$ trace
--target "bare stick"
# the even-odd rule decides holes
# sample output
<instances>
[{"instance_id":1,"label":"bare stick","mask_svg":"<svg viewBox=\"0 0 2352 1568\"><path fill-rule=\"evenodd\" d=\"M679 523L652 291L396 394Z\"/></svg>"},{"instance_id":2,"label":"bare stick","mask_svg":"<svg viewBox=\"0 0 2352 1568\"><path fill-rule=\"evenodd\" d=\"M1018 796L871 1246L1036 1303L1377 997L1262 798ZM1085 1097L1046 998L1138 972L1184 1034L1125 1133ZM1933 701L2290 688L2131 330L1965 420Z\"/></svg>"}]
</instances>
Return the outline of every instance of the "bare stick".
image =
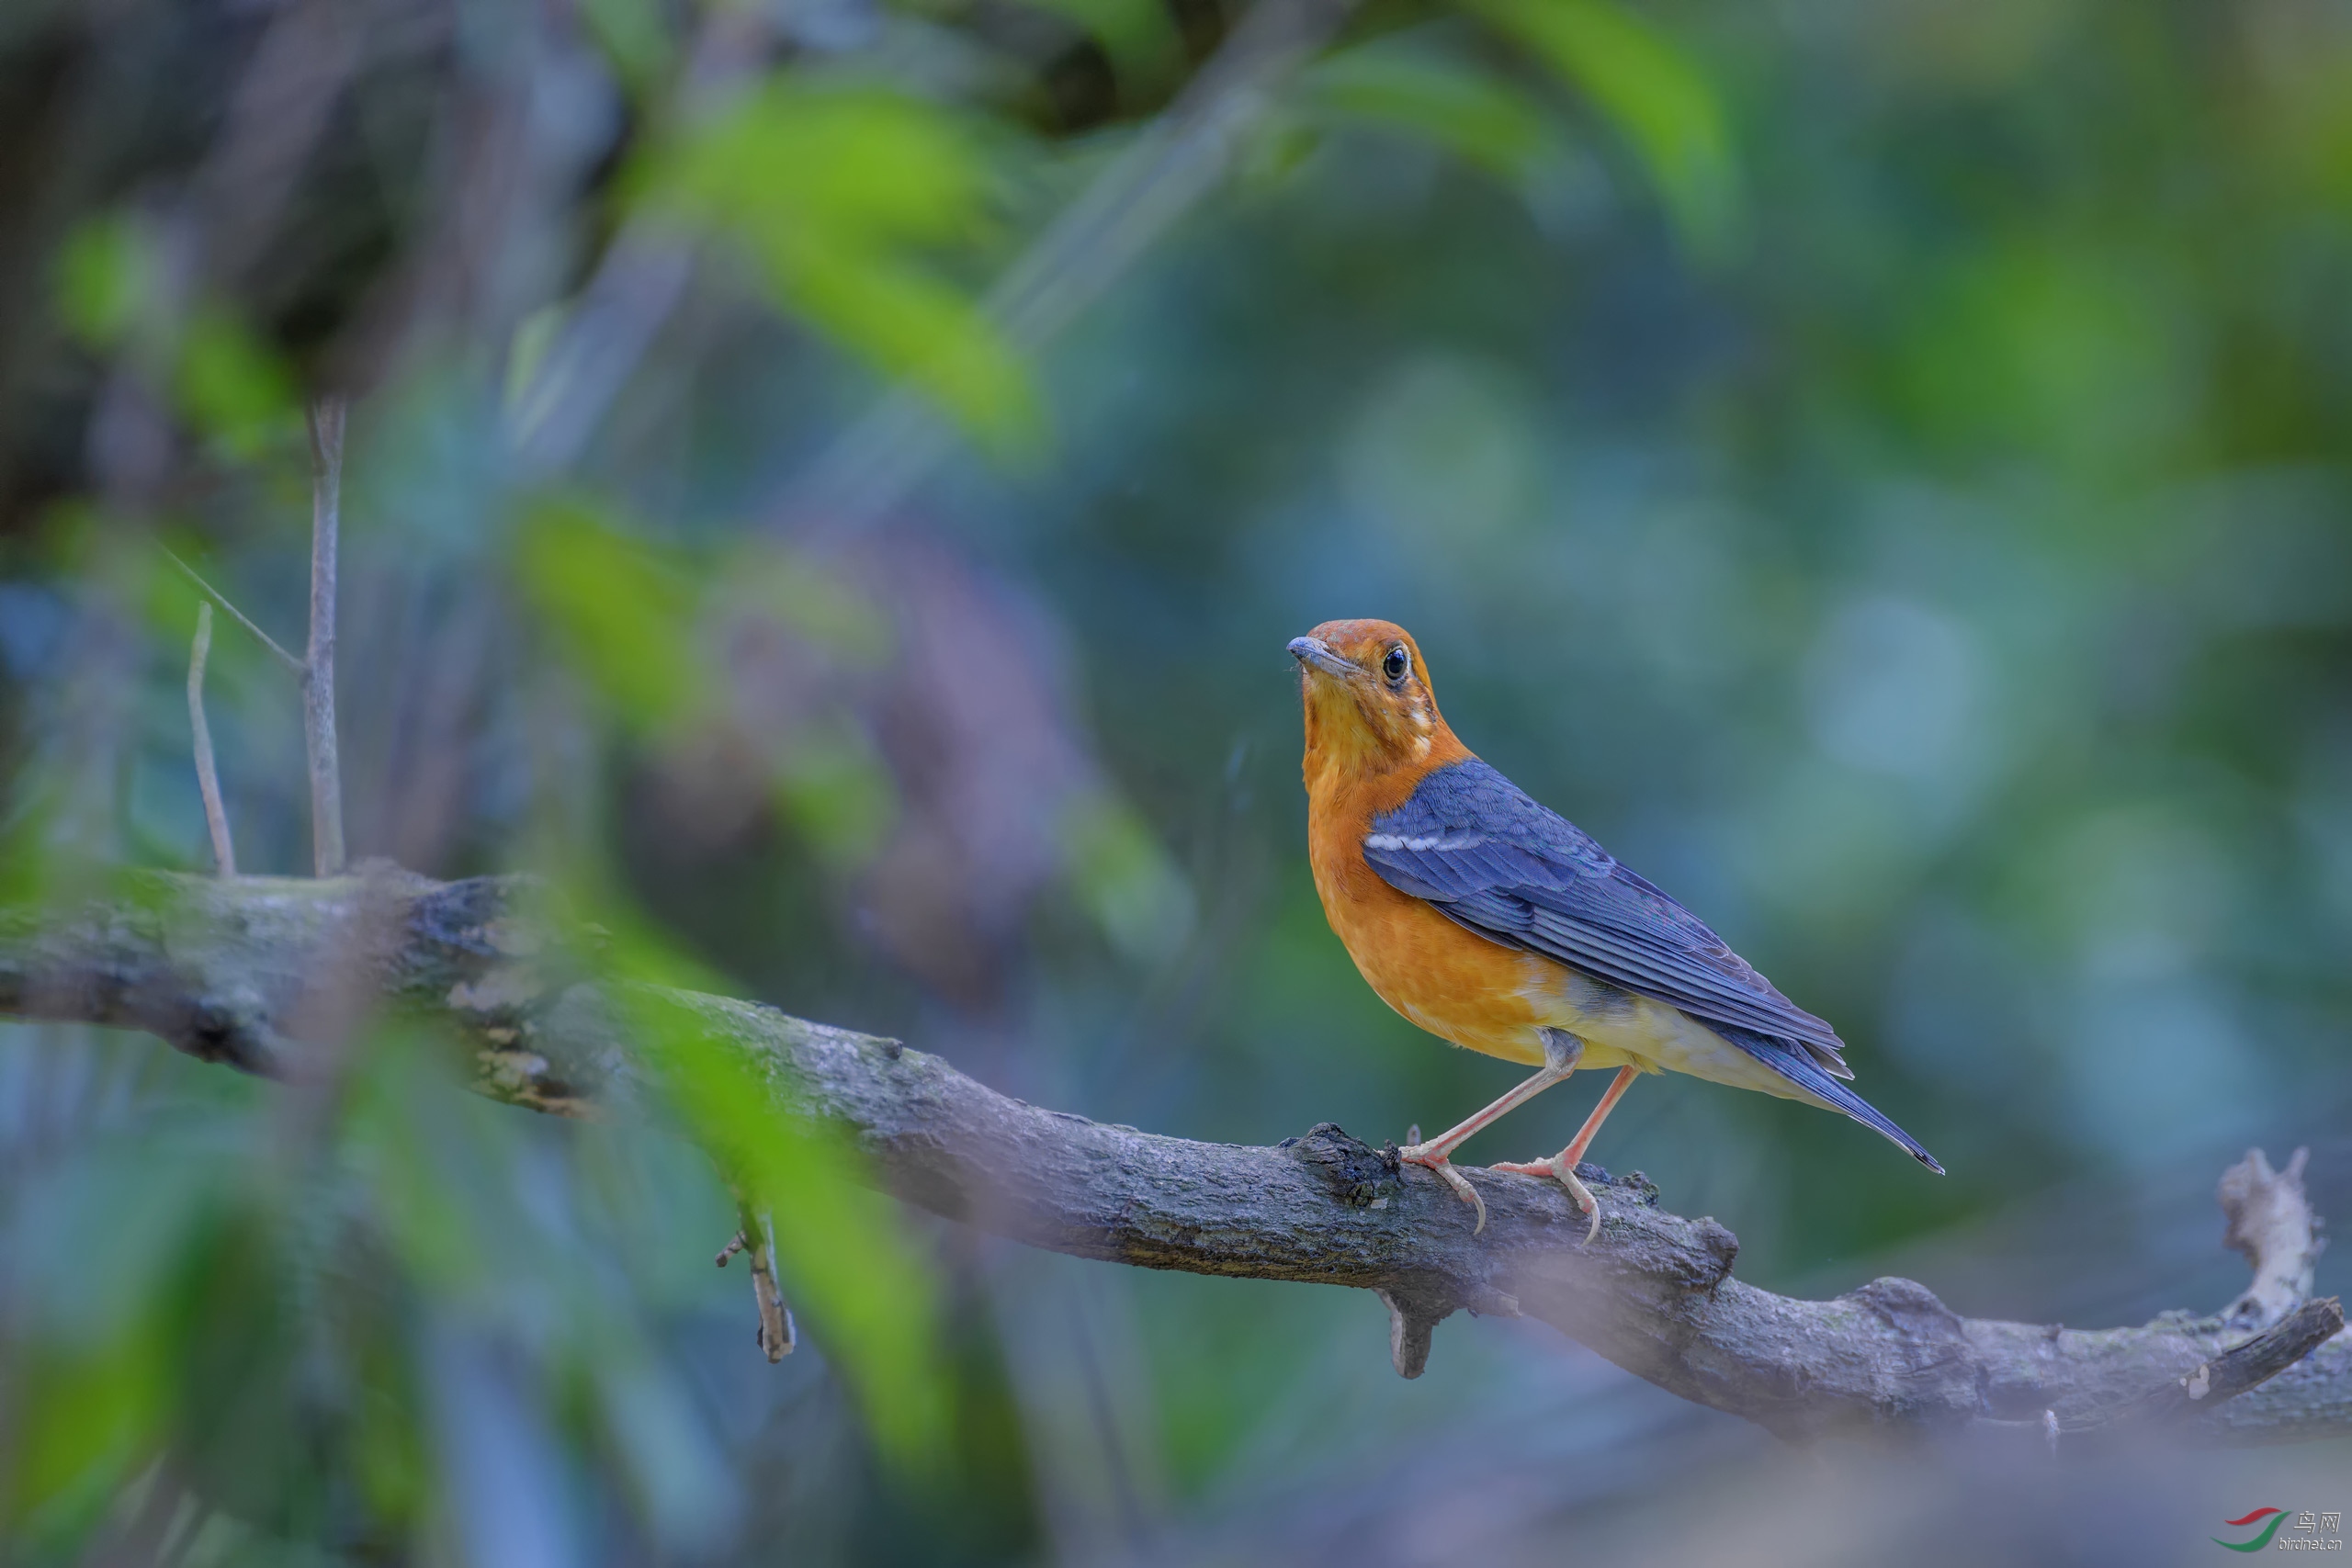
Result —
<instances>
[{"instance_id":1,"label":"bare stick","mask_svg":"<svg viewBox=\"0 0 2352 1568\"><path fill-rule=\"evenodd\" d=\"M750 1209L739 1206L741 1227L715 1257L716 1266L724 1269L737 1253L748 1253L752 1262L752 1282L758 1316L757 1341L772 1364L779 1361L797 1348L797 1328L787 1303L784 1300L775 1267L775 1244L772 1216L763 1212L755 1218Z\"/></svg>"},{"instance_id":2,"label":"bare stick","mask_svg":"<svg viewBox=\"0 0 2352 1568\"><path fill-rule=\"evenodd\" d=\"M308 656L305 665L305 738L311 792L315 874L322 878L339 873L345 864L334 700L335 605L338 560L339 491L345 417L343 400L328 396L309 410L314 475L313 537Z\"/></svg>"},{"instance_id":3,"label":"bare stick","mask_svg":"<svg viewBox=\"0 0 2352 1568\"><path fill-rule=\"evenodd\" d=\"M200 602L196 633L193 640L187 687L193 738L195 766L219 875L232 879L237 874L232 839L217 776L215 758L203 700L203 687L210 644L212 623L211 604Z\"/></svg>"},{"instance_id":4,"label":"bare stick","mask_svg":"<svg viewBox=\"0 0 2352 1568\"><path fill-rule=\"evenodd\" d=\"M304 661L287 650L248 617L175 552L159 543L158 547L191 581L194 585L254 637L281 665L298 677L307 673Z\"/></svg>"},{"instance_id":5,"label":"bare stick","mask_svg":"<svg viewBox=\"0 0 2352 1568\"><path fill-rule=\"evenodd\" d=\"M772 1216L763 1212L757 1218L758 1239L752 1250L753 1285L759 1318L759 1343L771 1363L778 1362L797 1348L796 1325L783 1297L775 1269L775 1246Z\"/></svg>"},{"instance_id":6,"label":"bare stick","mask_svg":"<svg viewBox=\"0 0 2352 1568\"><path fill-rule=\"evenodd\" d=\"M2313 1288L2315 1262L2324 1246L2305 1194L2302 1178L2309 1150L2298 1147L2283 1169L2273 1170L2262 1150L2250 1149L2245 1160L2223 1172L2218 1193L2227 1220L2224 1243L2245 1257L2255 1275L2245 1292L2222 1314L2235 1326L2261 1329L2278 1322L2310 1295Z\"/></svg>"}]
</instances>

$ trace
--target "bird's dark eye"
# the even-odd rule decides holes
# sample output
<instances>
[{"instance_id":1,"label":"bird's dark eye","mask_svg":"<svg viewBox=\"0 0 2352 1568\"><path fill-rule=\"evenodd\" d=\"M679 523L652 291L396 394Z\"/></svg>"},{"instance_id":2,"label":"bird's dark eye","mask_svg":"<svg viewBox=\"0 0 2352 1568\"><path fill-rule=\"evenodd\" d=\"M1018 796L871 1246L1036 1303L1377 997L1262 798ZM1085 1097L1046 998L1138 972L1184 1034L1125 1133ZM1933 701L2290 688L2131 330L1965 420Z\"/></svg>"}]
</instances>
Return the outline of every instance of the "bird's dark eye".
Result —
<instances>
[{"instance_id":1,"label":"bird's dark eye","mask_svg":"<svg viewBox=\"0 0 2352 1568\"><path fill-rule=\"evenodd\" d=\"M1410 671L1410 657L1405 647L1399 644L1391 646L1385 656L1382 666L1384 675L1390 683L1401 683Z\"/></svg>"}]
</instances>

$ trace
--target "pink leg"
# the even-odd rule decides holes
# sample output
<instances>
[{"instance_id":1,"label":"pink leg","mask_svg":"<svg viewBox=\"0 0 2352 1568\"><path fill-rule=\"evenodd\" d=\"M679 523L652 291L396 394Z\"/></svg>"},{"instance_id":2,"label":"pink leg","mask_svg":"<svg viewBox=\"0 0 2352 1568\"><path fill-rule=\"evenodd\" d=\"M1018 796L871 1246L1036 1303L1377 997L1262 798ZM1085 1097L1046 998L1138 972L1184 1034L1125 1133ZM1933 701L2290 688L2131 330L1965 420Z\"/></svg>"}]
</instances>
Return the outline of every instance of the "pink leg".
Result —
<instances>
[{"instance_id":1,"label":"pink leg","mask_svg":"<svg viewBox=\"0 0 2352 1568\"><path fill-rule=\"evenodd\" d=\"M1522 1164L1502 1162L1490 1168L1515 1173L1555 1177L1568 1188L1582 1212L1589 1217L1588 1241L1597 1235L1600 1220L1597 1201L1576 1175L1576 1169L1604 1121L1634 1078L1638 1070L1630 1065L1622 1068L1568 1145L1550 1159Z\"/></svg>"},{"instance_id":2,"label":"pink leg","mask_svg":"<svg viewBox=\"0 0 2352 1568\"><path fill-rule=\"evenodd\" d=\"M1521 1085L1437 1137L1398 1150L1399 1159L1428 1168L1445 1180L1463 1200L1472 1204L1478 1213L1474 1235L1483 1230L1487 1216L1483 1201L1469 1182L1451 1167L1450 1155L1464 1140L1537 1094L1571 1076L1583 1053L1583 1042L1560 1031L1545 1030L1543 1034L1547 1064Z\"/></svg>"},{"instance_id":3,"label":"pink leg","mask_svg":"<svg viewBox=\"0 0 2352 1568\"><path fill-rule=\"evenodd\" d=\"M1595 1135L1614 1106L1626 1091L1638 1073L1634 1066L1622 1067L1590 1114L1559 1157L1571 1168L1581 1161Z\"/></svg>"}]
</instances>

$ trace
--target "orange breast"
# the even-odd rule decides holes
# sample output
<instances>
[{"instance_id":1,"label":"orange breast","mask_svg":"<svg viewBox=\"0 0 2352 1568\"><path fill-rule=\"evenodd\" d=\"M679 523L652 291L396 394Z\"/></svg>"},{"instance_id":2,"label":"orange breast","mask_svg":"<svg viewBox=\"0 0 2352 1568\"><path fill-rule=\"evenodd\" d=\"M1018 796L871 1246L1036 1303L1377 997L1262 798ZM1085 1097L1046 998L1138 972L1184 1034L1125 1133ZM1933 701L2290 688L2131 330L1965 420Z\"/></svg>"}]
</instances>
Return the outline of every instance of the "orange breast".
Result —
<instances>
[{"instance_id":1,"label":"orange breast","mask_svg":"<svg viewBox=\"0 0 2352 1568\"><path fill-rule=\"evenodd\" d=\"M1546 998L1559 978L1558 968L1542 958L1498 945L1462 929L1423 902L1401 893L1381 879L1363 859L1361 845L1374 810L1358 788L1335 788L1310 792L1310 856L1317 886L1329 921L1375 994L1407 1020L1459 1045L1515 1062L1538 1066L1544 1059L1537 1029L1555 1009Z\"/></svg>"}]
</instances>

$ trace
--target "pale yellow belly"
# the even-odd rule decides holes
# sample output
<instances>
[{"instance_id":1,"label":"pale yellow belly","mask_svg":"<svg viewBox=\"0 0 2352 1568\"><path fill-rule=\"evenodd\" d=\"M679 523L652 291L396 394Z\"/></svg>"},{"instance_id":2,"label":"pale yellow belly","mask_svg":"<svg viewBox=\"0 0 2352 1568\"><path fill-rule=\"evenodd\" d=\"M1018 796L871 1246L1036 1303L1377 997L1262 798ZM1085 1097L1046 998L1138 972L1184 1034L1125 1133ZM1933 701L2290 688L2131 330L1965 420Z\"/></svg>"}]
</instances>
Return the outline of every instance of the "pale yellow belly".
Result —
<instances>
[{"instance_id":1,"label":"pale yellow belly","mask_svg":"<svg viewBox=\"0 0 2352 1568\"><path fill-rule=\"evenodd\" d=\"M1560 970L1561 1008L1553 1026L1570 1031L1587 1043L1583 1066L1611 1066L1630 1063L1645 1072L1677 1072L1726 1085L1819 1105L1824 1103L1686 1013L1651 998L1618 993L1613 1004L1601 1009L1577 1005L1579 992L1589 998L1589 988Z\"/></svg>"}]
</instances>

